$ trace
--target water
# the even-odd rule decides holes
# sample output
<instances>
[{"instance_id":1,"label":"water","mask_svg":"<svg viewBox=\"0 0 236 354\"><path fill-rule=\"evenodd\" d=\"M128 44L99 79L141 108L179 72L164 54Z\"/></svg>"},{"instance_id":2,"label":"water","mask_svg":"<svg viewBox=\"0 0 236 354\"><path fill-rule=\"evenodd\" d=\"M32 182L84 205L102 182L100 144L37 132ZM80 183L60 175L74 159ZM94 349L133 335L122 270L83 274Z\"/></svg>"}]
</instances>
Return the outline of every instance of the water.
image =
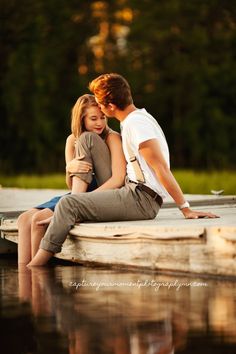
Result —
<instances>
[{"instance_id":1,"label":"water","mask_svg":"<svg viewBox=\"0 0 236 354\"><path fill-rule=\"evenodd\" d=\"M0 259L1 304L0 339L1 353L8 354L50 353L87 354L132 354L215 353L236 353L236 283L232 281L137 273L88 268L74 265L52 265L48 267L30 270L23 268L18 271L16 259Z\"/></svg>"}]
</instances>

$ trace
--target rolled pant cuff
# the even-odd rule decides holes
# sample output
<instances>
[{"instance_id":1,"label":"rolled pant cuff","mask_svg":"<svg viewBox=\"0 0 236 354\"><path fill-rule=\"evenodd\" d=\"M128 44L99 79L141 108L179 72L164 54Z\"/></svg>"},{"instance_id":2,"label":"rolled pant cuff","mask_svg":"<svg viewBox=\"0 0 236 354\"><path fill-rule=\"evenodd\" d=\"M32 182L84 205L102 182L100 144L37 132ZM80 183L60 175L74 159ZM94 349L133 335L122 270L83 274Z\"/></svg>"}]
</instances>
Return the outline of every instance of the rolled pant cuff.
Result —
<instances>
[{"instance_id":1,"label":"rolled pant cuff","mask_svg":"<svg viewBox=\"0 0 236 354\"><path fill-rule=\"evenodd\" d=\"M92 173L72 173L71 172L70 177L79 177L80 179L88 184L90 184L92 181Z\"/></svg>"},{"instance_id":2,"label":"rolled pant cuff","mask_svg":"<svg viewBox=\"0 0 236 354\"><path fill-rule=\"evenodd\" d=\"M58 244L52 242L45 239L42 239L40 245L39 249L40 248L43 249L49 252L55 253L59 253L61 250L62 246Z\"/></svg>"}]
</instances>

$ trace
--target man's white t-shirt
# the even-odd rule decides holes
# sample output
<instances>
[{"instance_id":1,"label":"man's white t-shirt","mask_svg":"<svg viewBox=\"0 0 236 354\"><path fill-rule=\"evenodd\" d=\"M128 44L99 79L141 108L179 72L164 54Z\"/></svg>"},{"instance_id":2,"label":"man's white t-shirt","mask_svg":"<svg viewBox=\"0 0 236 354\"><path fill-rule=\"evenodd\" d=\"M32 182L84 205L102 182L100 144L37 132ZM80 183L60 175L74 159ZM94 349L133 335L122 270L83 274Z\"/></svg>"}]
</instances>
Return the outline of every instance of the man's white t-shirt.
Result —
<instances>
[{"instance_id":1,"label":"man's white t-shirt","mask_svg":"<svg viewBox=\"0 0 236 354\"><path fill-rule=\"evenodd\" d=\"M164 158L168 166L170 166L169 157L169 151L166 139L164 134L161 128L155 119L144 109L137 109L129 114L121 124L121 128L122 142L124 152L127 163L127 175L130 180L137 182L135 172L131 162L130 161L130 157L127 148L127 140L133 153L136 157L139 162L140 166L145 178L145 184L160 195L164 199L168 194L163 186L158 179L154 171L146 162L139 152L139 145L144 142L151 139L157 139L162 152Z\"/></svg>"}]
</instances>

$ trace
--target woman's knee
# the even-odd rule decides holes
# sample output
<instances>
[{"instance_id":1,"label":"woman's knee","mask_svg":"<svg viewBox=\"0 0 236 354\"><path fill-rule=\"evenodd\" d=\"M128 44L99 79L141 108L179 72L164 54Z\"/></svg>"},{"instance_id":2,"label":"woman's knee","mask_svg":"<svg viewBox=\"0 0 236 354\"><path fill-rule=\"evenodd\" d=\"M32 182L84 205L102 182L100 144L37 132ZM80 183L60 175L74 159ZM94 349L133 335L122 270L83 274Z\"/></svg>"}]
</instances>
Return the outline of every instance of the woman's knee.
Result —
<instances>
[{"instance_id":1,"label":"woman's knee","mask_svg":"<svg viewBox=\"0 0 236 354\"><path fill-rule=\"evenodd\" d=\"M101 139L98 134L94 132L85 131L79 136L78 140L81 141L89 139L95 139L99 138Z\"/></svg>"},{"instance_id":2,"label":"woman's knee","mask_svg":"<svg viewBox=\"0 0 236 354\"><path fill-rule=\"evenodd\" d=\"M29 210L28 210L19 215L18 220L17 218L17 223L18 227L23 226L21 225L26 225L31 223L33 215L38 212L37 211L36 209L31 209Z\"/></svg>"},{"instance_id":3,"label":"woman's knee","mask_svg":"<svg viewBox=\"0 0 236 354\"><path fill-rule=\"evenodd\" d=\"M102 138L96 133L95 132L91 132L85 131L87 132L83 132L78 139L77 144L79 145L86 146L90 148L95 144L103 144L104 142Z\"/></svg>"},{"instance_id":4,"label":"woman's knee","mask_svg":"<svg viewBox=\"0 0 236 354\"><path fill-rule=\"evenodd\" d=\"M48 218L53 215L53 211L51 209L45 208L47 209L40 210L33 215L32 218L32 225L37 227L38 226L37 224L38 222Z\"/></svg>"}]
</instances>

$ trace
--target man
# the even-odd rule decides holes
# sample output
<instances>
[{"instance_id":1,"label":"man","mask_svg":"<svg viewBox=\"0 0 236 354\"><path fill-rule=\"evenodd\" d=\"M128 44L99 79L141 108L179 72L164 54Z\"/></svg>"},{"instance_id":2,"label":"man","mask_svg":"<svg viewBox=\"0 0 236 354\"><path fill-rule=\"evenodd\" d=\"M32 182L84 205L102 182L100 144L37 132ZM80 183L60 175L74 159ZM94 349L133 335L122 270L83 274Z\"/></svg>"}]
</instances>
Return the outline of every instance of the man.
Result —
<instances>
[{"instance_id":1,"label":"man","mask_svg":"<svg viewBox=\"0 0 236 354\"><path fill-rule=\"evenodd\" d=\"M155 218L162 204L162 200L169 193L183 214L185 218L194 219L205 217L212 218L218 217L212 213L192 211L171 171L169 167L169 155L168 146L164 135L160 127L153 117L144 109L137 109L133 102L130 88L128 82L120 75L113 73L101 75L91 82L89 87L102 111L108 117L114 117L120 121L122 134L122 144L127 163L127 177L125 185L118 189L74 195L67 195L58 203L52 220L44 237L41 242L39 251L29 264L29 266L44 265L54 254L61 251L61 247L69 231L76 222L91 221L115 221L151 219Z\"/></svg>"}]
</instances>

